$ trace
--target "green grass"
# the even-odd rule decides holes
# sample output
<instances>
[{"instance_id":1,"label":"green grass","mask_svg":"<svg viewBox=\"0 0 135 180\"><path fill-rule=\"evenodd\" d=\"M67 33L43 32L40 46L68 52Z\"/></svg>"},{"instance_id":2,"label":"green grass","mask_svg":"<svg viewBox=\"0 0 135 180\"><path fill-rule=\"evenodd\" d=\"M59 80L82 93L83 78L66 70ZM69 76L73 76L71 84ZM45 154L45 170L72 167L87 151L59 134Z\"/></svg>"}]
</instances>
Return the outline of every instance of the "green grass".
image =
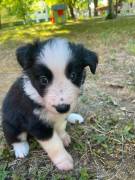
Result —
<instances>
[{"instance_id":1,"label":"green grass","mask_svg":"<svg viewBox=\"0 0 135 180\"><path fill-rule=\"evenodd\" d=\"M0 150L0 158L1 162L0 171L0 179L7 177L11 177L16 180L23 180L27 178L40 180L49 179L55 180L58 179L76 180L103 179L107 180L110 179L131 179L135 179L134 164L135 148L135 124L134 122L135 114L135 46L135 17L121 17L114 20L106 21L101 18L86 20L78 20L75 22L69 21L64 25L53 25L49 23L42 23L30 25L7 27L0 30L0 55L1 67L0 72L3 76L0 77L0 100L2 103L2 100L9 87L20 72L20 69L17 64L15 58L15 49L19 46L36 38L45 39L56 36L61 36L77 43L82 43L88 48L97 52L99 56L99 64L96 75L92 76L87 68L87 77L84 88L84 93L81 97L75 110L85 117L85 123L72 125L68 124L67 130L71 136L72 142L68 150L72 154L75 164L74 170L69 172L61 172L56 169L50 161L44 151L40 148L35 140L31 139L31 149L29 157L28 157L23 160L15 160L13 153L7 146L1 128L0 133Z\"/></svg>"},{"instance_id":2,"label":"green grass","mask_svg":"<svg viewBox=\"0 0 135 180\"><path fill-rule=\"evenodd\" d=\"M126 18L120 18L117 20L106 21L103 19L95 19L82 21L82 20L74 22L70 21L64 25L53 25L49 23L42 23L30 25L26 25L16 26L4 28L0 31L1 37L1 44L9 43L9 41L13 42L13 44L31 41L32 40L37 38L41 38L45 39L49 37L56 36L62 36L67 37L71 39L77 38L83 36L84 39L89 39L90 36L93 43L95 37L105 45L109 45L114 46L118 41L123 47L123 43L127 44L127 37L129 41L129 46L133 46L134 42L132 38L133 35L134 37L134 27L135 21L134 17ZM129 28L130 26L130 31L128 30ZM88 43L90 43L89 40Z\"/></svg>"},{"instance_id":3,"label":"green grass","mask_svg":"<svg viewBox=\"0 0 135 180\"><path fill-rule=\"evenodd\" d=\"M6 169L3 164L1 167L0 165L0 179L3 180L7 177L8 173L8 171L6 171Z\"/></svg>"}]
</instances>

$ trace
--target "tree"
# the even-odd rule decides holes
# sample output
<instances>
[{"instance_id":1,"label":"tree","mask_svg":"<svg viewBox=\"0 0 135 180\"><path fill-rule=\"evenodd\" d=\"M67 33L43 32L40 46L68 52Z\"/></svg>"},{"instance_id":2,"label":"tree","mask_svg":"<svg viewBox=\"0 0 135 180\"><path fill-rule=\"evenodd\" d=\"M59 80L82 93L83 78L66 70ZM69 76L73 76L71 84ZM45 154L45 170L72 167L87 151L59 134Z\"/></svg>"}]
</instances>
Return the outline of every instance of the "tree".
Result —
<instances>
[{"instance_id":1,"label":"tree","mask_svg":"<svg viewBox=\"0 0 135 180\"><path fill-rule=\"evenodd\" d=\"M2 27L2 0L0 0L0 30Z\"/></svg>"},{"instance_id":2,"label":"tree","mask_svg":"<svg viewBox=\"0 0 135 180\"><path fill-rule=\"evenodd\" d=\"M116 17L118 13L118 0L116 0L115 9Z\"/></svg>"},{"instance_id":3,"label":"tree","mask_svg":"<svg viewBox=\"0 0 135 180\"><path fill-rule=\"evenodd\" d=\"M92 0L79 0L81 1L78 0L76 3L75 8L80 12L78 13L83 15L83 11L84 13L87 12L88 12L89 17L91 17L91 11L90 4Z\"/></svg>"},{"instance_id":4,"label":"tree","mask_svg":"<svg viewBox=\"0 0 135 180\"><path fill-rule=\"evenodd\" d=\"M3 8L5 7L6 1L7 0L0 0L0 30L2 27L2 18Z\"/></svg>"},{"instance_id":5,"label":"tree","mask_svg":"<svg viewBox=\"0 0 135 180\"><path fill-rule=\"evenodd\" d=\"M15 15L19 18L23 19L26 24L28 17L28 15L31 11L31 6L33 2L38 1L36 0L1 0L5 2L4 6L7 10L10 15Z\"/></svg>"},{"instance_id":6,"label":"tree","mask_svg":"<svg viewBox=\"0 0 135 180\"><path fill-rule=\"evenodd\" d=\"M106 18L107 19L112 19L116 17L115 12L114 14L114 9L113 0L108 0L108 14Z\"/></svg>"},{"instance_id":7,"label":"tree","mask_svg":"<svg viewBox=\"0 0 135 180\"><path fill-rule=\"evenodd\" d=\"M98 16L98 12L97 10L98 4L98 0L94 0L94 16Z\"/></svg>"},{"instance_id":8,"label":"tree","mask_svg":"<svg viewBox=\"0 0 135 180\"><path fill-rule=\"evenodd\" d=\"M4 4L4 0L0 0L0 30L2 27L2 11Z\"/></svg>"},{"instance_id":9,"label":"tree","mask_svg":"<svg viewBox=\"0 0 135 180\"><path fill-rule=\"evenodd\" d=\"M91 11L90 4L90 0L87 0L88 9L89 15L90 18L91 16Z\"/></svg>"},{"instance_id":10,"label":"tree","mask_svg":"<svg viewBox=\"0 0 135 180\"><path fill-rule=\"evenodd\" d=\"M32 0L15 0L13 4L13 8L15 13L17 16L18 17L23 19L25 23L27 22L27 18L29 13L30 13L30 8L33 2Z\"/></svg>"},{"instance_id":11,"label":"tree","mask_svg":"<svg viewBox=\"0 0 135 180\"><path fill-rule=\"evenodd\" d=\"M77 0L64 0L64 2L68 5L70 13L72 19L73 19L77 18L75 16L74 9L77 2Z\"/></svg>"}]
</instances>

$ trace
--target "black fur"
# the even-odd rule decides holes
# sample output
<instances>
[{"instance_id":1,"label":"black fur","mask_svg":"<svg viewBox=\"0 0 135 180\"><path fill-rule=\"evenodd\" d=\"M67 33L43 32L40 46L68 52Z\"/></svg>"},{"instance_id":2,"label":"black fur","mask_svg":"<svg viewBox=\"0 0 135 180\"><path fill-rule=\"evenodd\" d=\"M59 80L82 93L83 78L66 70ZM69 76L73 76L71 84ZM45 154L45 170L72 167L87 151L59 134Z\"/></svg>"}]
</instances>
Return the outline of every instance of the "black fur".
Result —
<instances>
[{"instance_id":1,"label":"black fur","mask_svg":"<svg viewBox=\"0 0 135 180\"><path fill-rule=\"evenodd\" d=\"M2 110L3 122L3 127L4 133L8 143L11 144L20 140L17 137L20 133L25 132L27 131L28 133L38 139L47 139L52 137L53 131L53 127L47 123L44 123L40 120L39 120L37 116L33 114L33 110L36 108L37 109L41 109L42 107L31 100L30 99L28 96L26 96L23 90L22 78L19 78L13 85L10 89L4 101Z\"/></svg>"},{"instance_id":2,"label":"black fur","mask_svg":"<svg viewBox=\"0 0 135 180\"><path fill-rule=\"evenodd\" d=\"M31 69L30 67L29 69L24 73L28 75L30 79L32 84L37 90L41 97L42 95L43 97L44 91L46 88L46 87L50 85L53 79L53 75L51 71L45 66L44 66L37 64L36 65L34 64Z\"/></svg>"},{"instance_id":3,"label":"black fur","mask_svg":"<svg viewBox=\"0 0 135 180\"><path fill-rule=\"evenodd\" d=\"M98 58L96 53L87 49L82 45L81 44L77 45L73 43L69 43L70 47L72 51L73 56L68 65L67 66L65 73L68 79L71 79L72 83L79 87L83 84L85 79L86 73L84 68L87 66L89 66L92 73L95 74L96 69L98 62Z\"/></svg>"},{"instance_id":4,"label":"black fur","mask_svg":"<svg viewBox=\"0 0 135 180\"><path fill-rule=\"evenodd\" d=\"M30 44L30 43L18 48L16 51L16 55L18 63L22 66L23 70L25 70L29 69L33 65L37 58L38 54L39 53L42 46L42 43L38 42L40 41L36 41L32 44Z\"/></svg>"},{"instance_id":5,"label":"black fur","mask_svg":"<svg viewBox=\"0 0 135 180\"><path fill-rule=\"evenodd\" d=\"M65 73L68 79L69 79L73 82L72 83L79 87L84 83L85 77L85 71L82 65L77 61L76 62L72 61L67 65L67 67Z\"/></svg>"},{"instance_id":6,"label":"black fur","mask_svg":"<svg viewBox=\"0 0 135 180\"><path fill-rule=\"evenodd\" d=\"M73 43L69 43L69 45L72 51L73 55L73 59L70 61L75 61L75 63L79 66L77 67L86 68L84 67L89 66L92 73L95 74L97 65L98 63L98 57L96 53L85 48L83 45L79 44L77 45Z\"/></svg>"}]
</instances>

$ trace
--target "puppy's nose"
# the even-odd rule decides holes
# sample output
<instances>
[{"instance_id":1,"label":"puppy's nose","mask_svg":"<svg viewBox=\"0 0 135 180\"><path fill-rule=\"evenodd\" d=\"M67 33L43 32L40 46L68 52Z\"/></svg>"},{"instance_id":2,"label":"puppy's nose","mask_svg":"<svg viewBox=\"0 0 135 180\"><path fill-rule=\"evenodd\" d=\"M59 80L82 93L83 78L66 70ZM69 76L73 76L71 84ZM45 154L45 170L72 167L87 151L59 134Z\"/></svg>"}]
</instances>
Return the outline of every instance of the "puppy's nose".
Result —
<instances>
[{"instance_id":1,"label":"puppy's nose","mask_svg":"<svg viewBox=\"0 0 135 180\"><path fill-rule=\"evenodd\" d=\"M65 113L69 111L70 107L70 105L68 104L60 104L56 106L55 107L57 112L61 113Z\"/></svg>"}]
</instances>

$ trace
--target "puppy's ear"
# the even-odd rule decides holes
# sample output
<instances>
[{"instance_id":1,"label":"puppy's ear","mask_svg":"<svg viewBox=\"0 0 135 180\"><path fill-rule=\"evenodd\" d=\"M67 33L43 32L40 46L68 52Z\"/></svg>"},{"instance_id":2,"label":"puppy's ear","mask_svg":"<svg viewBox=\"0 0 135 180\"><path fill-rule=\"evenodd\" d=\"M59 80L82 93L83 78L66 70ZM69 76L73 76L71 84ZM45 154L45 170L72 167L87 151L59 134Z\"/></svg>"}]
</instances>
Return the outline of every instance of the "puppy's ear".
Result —
<instances>
[{"instance_id":1,"label":"puppy's ear","mask_svg":"<svg viewBox=\"0 0 135 180\"><path fill-rule=\"evenodd\" d=\"M77 44L77 45L73 43L70 43L70 46L75 57L76 60L80 62L80 66L81 65L84 67L89 66L92 73L95 74L97 65L98 63L98 57L96 53L87 49L81 44Z\"/></svg>"},{"instance_id":2,"label":"puppy's ear","mask_svg":"<svg viewBox=\"0 0 135 180\"><path fill-rule=\"evenodd\" d=\"M89 66L92 73L95 74L98 63L98 57L96 53L87 49L83 47L83 56L84 66Z\"/></svg>"},{"instance_id":3,"label":"puppy's ear","mask_svg":"<svg viewBox=\"0 0 135 180\"><path fill-rule=\"evenodd\" d=\"M37 41L33 44L27 44L21 47L20 47L16 50L16 54L17 60L24 70L25 70L31 67L34 62L35 56L36 51L37 51L38 46L38 42Z\"/></svg>"},{"instance_id":4,"label":"puppy's ear","mask_svg":"<svg viewBox=\"0 0 135 180\"><path fill-rule=\"evenodd\" d=\"M26 69L30 67L32 63L31 61L32 61L30 57L31 55L32 45L31 44L27 44L27 45L20 47L16 50L16 56L19 63L22 67L24 69Z\"/></svg>"}]
</instances>

